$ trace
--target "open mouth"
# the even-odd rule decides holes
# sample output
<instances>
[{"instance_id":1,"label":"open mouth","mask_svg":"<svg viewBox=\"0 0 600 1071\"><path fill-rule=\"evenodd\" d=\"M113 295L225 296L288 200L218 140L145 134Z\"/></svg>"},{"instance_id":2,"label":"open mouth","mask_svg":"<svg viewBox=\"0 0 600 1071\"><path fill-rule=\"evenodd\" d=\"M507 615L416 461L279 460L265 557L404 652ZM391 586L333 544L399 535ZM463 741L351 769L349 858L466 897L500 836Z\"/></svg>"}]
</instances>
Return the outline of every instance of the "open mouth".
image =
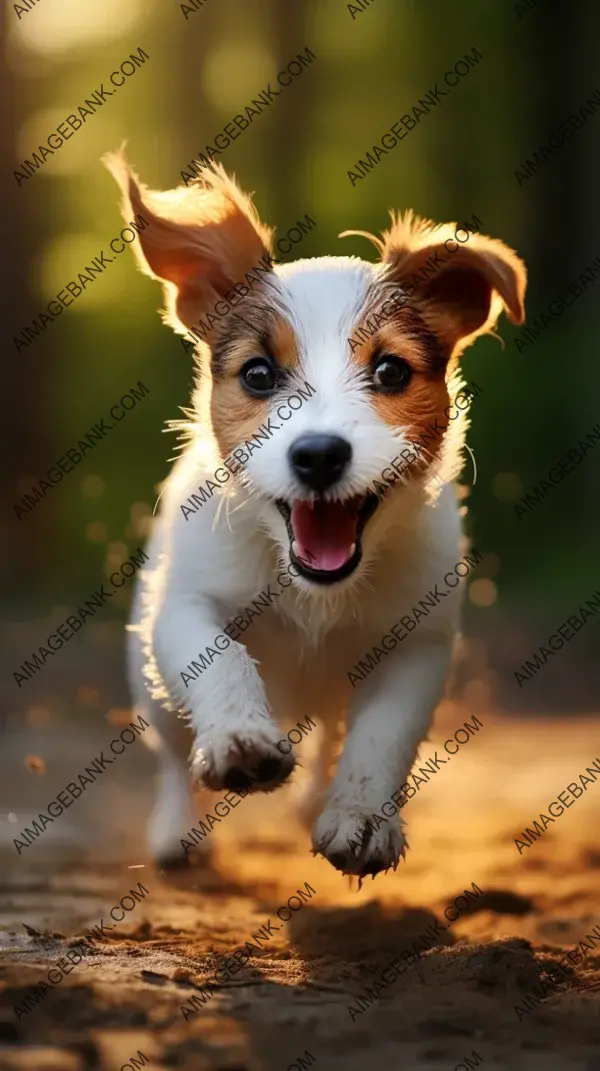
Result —
<instances>
[{"instance_id":1,"label":"open mouth","mask_svg":"<svg viewBox=\"0 0 600 1071\"><path fill-rule=\"evenodd\" d=\"M313 502L297 501L291 505L283 500L277 500L276 505L285 521L290 542L290 557L304 577L316 583L331 584L345 579L357 568L362 556L361 536L366 524L377 508L379 500L376 494L368 493L364 495L355 496L343 502L336 502L319 499Z\"/></svg>"}]
</instances>

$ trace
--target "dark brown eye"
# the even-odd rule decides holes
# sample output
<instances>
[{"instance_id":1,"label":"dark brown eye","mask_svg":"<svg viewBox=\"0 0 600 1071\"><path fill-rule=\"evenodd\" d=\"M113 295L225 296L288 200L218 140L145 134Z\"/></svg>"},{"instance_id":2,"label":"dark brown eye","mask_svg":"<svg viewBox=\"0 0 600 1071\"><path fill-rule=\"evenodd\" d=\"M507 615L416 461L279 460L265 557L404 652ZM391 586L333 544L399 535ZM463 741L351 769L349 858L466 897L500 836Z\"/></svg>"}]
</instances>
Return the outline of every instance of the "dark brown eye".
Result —
<instances>
[{"instance_id":1,"label":"dark brown eye","mask_svg":"<svg viewBox=\"0 0 600 1071\"><path fill-rule=\"evenodd\" d=\"M373 382L375 389L382 393L399 393L405 389L411 379L412 371L408 363L405 359L392 355L385 355L377 359L373 372Z\"/></svg>"},{"instance_id":2,"label":"dark brown eye","mask_svg":"<svg viewBox=\"0 0 600 1071\"><path fill-rule=\"evenodd\" d=\"M269 360L265 358L254 358L243 365L239 373L239 378L242 385L249 393L255 396L266 396L272 393L276 385L276 374Z\"/></svg>"}]
</instances>

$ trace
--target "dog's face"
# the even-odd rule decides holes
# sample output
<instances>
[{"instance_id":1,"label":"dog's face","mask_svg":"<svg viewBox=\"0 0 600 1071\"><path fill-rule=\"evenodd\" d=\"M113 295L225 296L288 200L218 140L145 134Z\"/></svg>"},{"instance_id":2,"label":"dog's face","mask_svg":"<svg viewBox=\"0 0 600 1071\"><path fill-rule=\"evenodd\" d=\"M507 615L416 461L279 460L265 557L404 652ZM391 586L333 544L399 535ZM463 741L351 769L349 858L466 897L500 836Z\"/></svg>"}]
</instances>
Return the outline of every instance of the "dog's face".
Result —
<instances>
[{"instance_id":1,"label":"dog's face","mask_svg":"<svg viewBox=\"0 0 600 1071\"><path fill-rule=\"evenodd\" d=\"M212 377L211 424L223 460L242 446L242 469L237 476L262 503L261 518L286 556L296 563L308 584L331 585L358 576L377 552L387 528L386 516L401 496L426 483L444 449L444 436L430 430L448 425L449 384L460 352L476 337L493 326L503 304L512 322L522 323L526 272L520 259L501 242L471 233L463 246L455 240L455 225L438 227L410 216L394 221L381 240L374 239L382 258L374 265L355 258L328 257L255 271L270 249L270 231L260 223L252 204L218 166L196 186L158 195L142 190L123 162L112 157L110 165L126 192L125 208L142 213L151 225L140 234L142 268L165 282L169 321L178 331L200 329L207 343L200 343L200 359L209 364ZM411 442L429 444L385 497L378 496L374 487Z\"/></svg>"},{"instance_id":2,"label":"dog's face","mask_svg":"<svg viewBox=\"0 0 600 1071\"><path fill-rule=\"evenodd\" d=\"M322 258L278 268L250 291L238 308L225 317L213 342L212 425L224 457L270 421L271 436L250 454L244 466L244 481L266 502L262 517L284 551L298 564L306 579L322 585L337 583L351 576L376 553L380 530L375 514L389 509L391 498L379 499L372 482L382 480L382 470L447 406L446 363L437 340L410 308L393 310L398 287L373 265L351 258ZM364 342L353 335L376 316L381 317L382 328ZM423 476L416 467L413 480ZM439 443L431 447L431 460Z\"/></svg>"}]
</instances>

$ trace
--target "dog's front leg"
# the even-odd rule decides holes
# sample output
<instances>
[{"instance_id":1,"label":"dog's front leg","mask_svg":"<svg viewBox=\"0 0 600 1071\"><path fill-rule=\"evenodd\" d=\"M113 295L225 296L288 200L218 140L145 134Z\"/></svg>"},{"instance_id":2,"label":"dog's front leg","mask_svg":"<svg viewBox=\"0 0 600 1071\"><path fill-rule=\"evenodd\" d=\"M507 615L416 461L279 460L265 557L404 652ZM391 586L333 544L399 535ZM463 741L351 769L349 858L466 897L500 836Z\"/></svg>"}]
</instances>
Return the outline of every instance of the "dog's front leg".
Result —
<instances>
[{"instance_id":1,"label":"dog's front leg","mask_svg":"<svg viewBox=\"0 0 600 1071\"><path fill-rule=\"evenodd\" d=\"M222 635L225 622L220 619L211 600L186 597L176 592L167 596L157 616L152 632L152 643L157 669L174 706L187 712L195 738L191 759L192 776L210 789L242 790L252 785L266 792L275 788L290 775L295 761L292 753L285 755L276 748L282 734L270 715L264 686L254 663L241 643L233 641L223 651L215 646L215 638ZM207 647L213 650L212 665L206 655ZM195 660L196 668L190 665Z\"/></svg>"},{"instance_id":2,"label":"dog's front leg","mask_svg":"<svg viewBox=\"0 0 600 1071\"><path fill-rule=\"evenodd\" d=\"M387 663L381 662L362 683L357 685L349 713L350 728L334 779L329 790L326 806L315 826L313 833L313 847L343 873L362 875L373 874L396 865L406 846L399 821L382 816L382 808L406 781L419 745L426 735L436 706L441 696L452 650L451 637L430 635L410 642L393 652Z\"/></svg>"}]
</instances>

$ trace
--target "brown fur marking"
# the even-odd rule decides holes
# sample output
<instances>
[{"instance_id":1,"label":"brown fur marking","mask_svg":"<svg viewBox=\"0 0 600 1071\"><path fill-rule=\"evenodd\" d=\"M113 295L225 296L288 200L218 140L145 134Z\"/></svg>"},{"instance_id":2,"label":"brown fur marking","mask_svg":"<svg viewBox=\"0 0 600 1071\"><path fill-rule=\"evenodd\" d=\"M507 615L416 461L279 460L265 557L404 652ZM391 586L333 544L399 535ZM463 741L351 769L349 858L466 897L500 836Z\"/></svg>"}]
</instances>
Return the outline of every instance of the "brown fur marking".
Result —
<instances>
[{"instance_id":1,"label":"brown fur marking","mask_svg":"<svg viewBox=\"0 0 600 1071\"><path fill-rule=\"evenodd\" d=\"M444 375L446 362L440 358L436 341L430 337L419 315L408 306L393 313L387 322L367 340L354 350L352 361L370 373L374 355L392 355L405 359L412 370L411 380L400 394L386 394L373 391L372 403L379 416L391 427L404 430L406 438L418 442L437 416L440 426L445 425L444 409L448 406L449 398ZM380 310L382 302L388 295L382 290L370 293L370 301L357 322L355 332L376 310ZM438 454L443 439L439 435L428 447L432 459Z\"/></svg>"},{"instance_id":2,"label":"brown fur marking","mask_svg":"<svg viewBox=\"0 0 600 1071\"><path fill-rule=\"evenodd\" d=\"M211 402L211 422L222 456L226 456L236 446L251 438L258 428L267 418L273 404L272 396L262 399L248 395L238 379L239 372L245 362L254 357L270 355L282 370L290 372L299 365L299 355L296 337L286 317L274 307L256 301L243 303L248 306L244 320L237 323L235 334L227 333L224 327L222 340L216 344L214 359L219 364L213 382Z\"/></svg>"},{"instance_id":3,"label":"brown fur marking","mask_svg":"<svg viewBox=\"0 0 600 1071\"><path fill-rule=\"evenodd\" d=\"M392 216L392 225L382 236L384 246L382 260L388 268L386 280L400 284L420 271L437 252L438 258L436 273L420 281L409 301L420 312L426 325L439 339L445 348L449 359L454 358L475 338L493 328L503 306L510 321L520 325L524 320L524 300L527 278L525 265L515 252L501 241L478 233L469 233L469 240L462 245L453 237L458 226L454 223L439 225L418 217L411 210L403 216ZM443 244L450 239L450 249Z\"/></svg>"}]
</instances>

